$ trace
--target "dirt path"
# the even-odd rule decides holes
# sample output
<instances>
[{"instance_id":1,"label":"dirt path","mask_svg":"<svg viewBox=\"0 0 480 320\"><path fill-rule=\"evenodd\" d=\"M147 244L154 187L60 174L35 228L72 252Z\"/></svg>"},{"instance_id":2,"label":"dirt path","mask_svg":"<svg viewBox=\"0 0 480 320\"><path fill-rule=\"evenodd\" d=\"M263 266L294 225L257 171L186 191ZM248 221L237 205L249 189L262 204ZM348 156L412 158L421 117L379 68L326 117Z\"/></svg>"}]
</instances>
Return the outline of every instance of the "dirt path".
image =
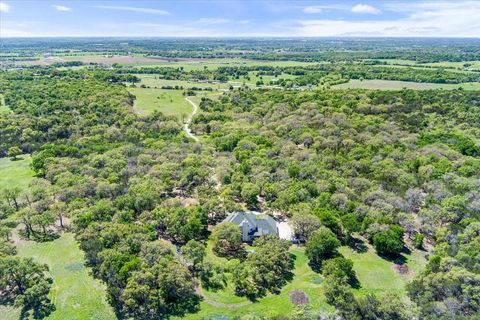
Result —
<instances>
[{"instance_id":1,"label":"dirt path","mask_svg":"<svg viewBox=\"0 0 480 320\"><path fill-rule=\"evenodd\" d=\"M198 106L187 97L186 96L185 100L190 103L193 107L193 111L188 117L185 122L184 127L184 131L186 132L187 136L193 139L197 142L199 141L198 137L197 137L191 133L191 129L189 127L190 124L194 115L196 114L198 110Z\"/></svg>"}]
</instances>

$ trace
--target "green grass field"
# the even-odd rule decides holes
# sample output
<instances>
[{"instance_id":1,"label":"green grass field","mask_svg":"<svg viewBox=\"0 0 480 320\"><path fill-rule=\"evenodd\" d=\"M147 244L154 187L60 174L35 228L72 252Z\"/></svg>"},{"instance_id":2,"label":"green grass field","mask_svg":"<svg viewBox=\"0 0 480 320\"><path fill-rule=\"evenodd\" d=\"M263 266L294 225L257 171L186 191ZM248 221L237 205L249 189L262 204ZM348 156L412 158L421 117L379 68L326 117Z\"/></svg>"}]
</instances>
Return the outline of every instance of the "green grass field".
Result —
<instances>
[{"instance_id":1,"label":"green grass field","mask_svg":"<svg viewBox=\"0 0 480 320\"><path fill-rule=\"evenodd\" d=\"M176 80L172 80L158 79L158 75L152 74L134 74L141 79L140 85L145 85L151 88L156 88L154 87L160 88L163 86L180 86L186 89L190 87L209 88L213 88L211 89L216 90L229 89L229 83L210 83L191 81Z\"/></svg>"},{"instance_id":2,"label":"green grass field","mask_svg":"<svg viewBox=\"0 0 480 320\"><path fill-rule=\"evenodd\" d=\"M349 82L337 85L332 86L332 88L337 89L367 89L390 90L400 90L404 88L419 90L441 89L450 90L461 88L465 90L480 90L480 83L476 83L448 84L422 83L402 81L384 80L350 80Z\"/></svg>"},{"instance_id":3,"label":"green grass field","mask_svg":"<svg viewBox=\"0 0 480 320\"><path fill-rule=\"evenodd\" d=\"M75 320L94 319L103 320L116 319L112 309L106 300L105 287L100 281L93 279L88 270L84 265L84 256L72 234L66 232L60 238L50 242L38 243L30 241L23 241L17 245L18 255L24 257L30 257L40 263L44 263L48 265L50 269L50 273L54 280L50 294L52 301L56 305L56 310L46 319L51 320ZM19 311L11 308L4 308L2 312L0 308L0 318L7 320L18 319Z\"/></svg>"},{"instance_id":4,"label":"green grass field","mask_svg":"<svg viewBox=\"0 0 480 320\"><path fill-rule=\"evenodd\" d=\"M175 116L181 121L189 115L193 110L191 105L186 101L183 93L187 88L192 87L212 88L214 91L195 91L196 95L190 98L197 104L200 102L201 97L208 96L212 97L217 96L229 88L230 84L226 83L200 83L192 81L169 80L155 79L156 75L138 75L141 79L140 85L145 85L149 88L133 87L128 87L129 92L136 96L134 106L134 110L141 115L147 115L157 110L166 115ZM184 90L159 89L163 86L182 86ZM202 112L198 109L198 113Z\"/></svg>"},{"instance_id":5,"label":"green grass field","mask_svg":"<svg viewBox=\"0 0 480 320\"><path fill-rule=\"evenodd\" d=\"M204 69L202 68L215 69L224 66L303 66L315 64L319 63L308 62L290 61L264 61L258 60L236 59L183 59L185 60L171 61L163 61L159 60L159 62L152 64L138 64L135 66L148 66L171 67L183 67L185 71Z\"/></svg>"},{"instance_id":6,"label":"green grass field","mask_svg":"<svg viewBox=\"0 0 480 320\"><path fill-rule=\"evenodd\" d=\"M157 110L166 115L170 115L178 117L180 120L186 117L190 113L192 112L192 106L187 102L182 94L183 90L169 90L149 88L130 88L127 89L136 96L136 100L134 104L134 110L140 114L144 115L149 114Z\"/></svg>"},{"instance_id":7,"label":"green grass field","mask_svg":"<svg viewBox=\"0 0 480 320\"><path fill-rule=\"evenodd\" d=\"M232 319L237 316L249 315L259 315L270 316L291 314L294 308L289 296L290 291L297 289L304 291L310 299L310 305L314 311L333 311L332 307L325 302L321 275L317 274L310 268L302 247L293 246L290 250L295 258L294 278L284 286L278 295L270 294L256 302L252 302L243 297L239 297L234 294L231 282L224 289L216 291L202 290L208 301L202 301L200 311L194 314L187 315L184 319ZM367 293L375 293L380 294L388 292L394 292L405 296L405 285L411 280L413 276L424 268L426 261L422 254L417 251L406 257L406 264L410 271L407 275L400 275L394 268L394 263L381 258L371 249L364 253L356 253L347 247L341 247L340 253L354 262L354 268L361 286L353 291L360 296ZM215 256L211 250L211 243L207 248L207 260L222 265L228 265L228 260ZM212 301L219 304L215 306L211 304Z\"/></svg>"},{"instance_id":8,"label":"green grass field","mask_svg":"<svg viewBox=\"0 0 480 320\"><path fill-rule=\"evenodd\" d=\"M1 93L0 95L0 114L5 112L10 113L11 111L11 109L5 104L5 100L3 95Z\"/></svg>"},{"instance_id":9,"label":"green grass field","mask_svg":"<svg viewBox=\"0 0 480 320\"><path fill-rule=\"evenodd\" d=\"M23 190L26 190L29 184L33 177L33 172L30 166L31 159L29 155L23 155L18 157L19 160L13 161L8 158L0 158L0 190L8 188L18 187Z\"/></svg>"},{"instance_id":10,"label":"green grass field","mask_svg":"<svg viewBox=\"0 0 480 320\"><path fill-rule=\"evenodd\" d=\"M413 251L410 255L406 256L406 265L409 269L409 273L404 275L399 274L394 268L395 265L390 261L384 259L378 256L371 247L366 253L358 253L347 247L342 247L339 251L344 257L354 261L354 268L361 287L355 290L360 295L369 293L382 294L387 292L394 293L401 295L405 295L405 285L412 279L414 275L422 271L426 265L426 260L420 251Z\"/></svg>"}]
</instances>

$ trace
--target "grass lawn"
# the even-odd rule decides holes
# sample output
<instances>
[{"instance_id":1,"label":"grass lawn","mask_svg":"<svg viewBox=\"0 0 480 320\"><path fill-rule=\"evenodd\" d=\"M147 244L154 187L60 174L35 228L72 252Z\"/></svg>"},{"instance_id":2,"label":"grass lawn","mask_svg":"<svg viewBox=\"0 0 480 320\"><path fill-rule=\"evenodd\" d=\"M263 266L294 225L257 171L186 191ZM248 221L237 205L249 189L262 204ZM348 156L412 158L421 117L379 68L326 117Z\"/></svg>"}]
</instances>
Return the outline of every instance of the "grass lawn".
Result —
<instances>
[{"instance_id":1,"label":"grass lawn","mask_svg":"<svg viewBox=\"0 0 480 320\"><path fill-rule=\"evenodd\" d=\"M96 280L89 274L89 270L84 265L84 256L73 236L71 233L65 233L60 238L50 242L38 243L31 241L26 241L22 242L17 246L18 256L29 257L40 263L45 263L49 266L51 274L54 280L50 294L52 300L57 309L46 319L51 320L62 320L66 319L73 320L96 319L101 320L116 319L112 309L107 303L105 291L105 287L100 281ZM15 310L10 308L0 309L0 318L7 320L18 319L19 310Z\"/></svg>"},{"instance_id":2,"label":"grass lawn","mask_svg":"<svg viewBox=\"0 0 480 320\"><path fill-rule=\"evenodd\" d=\"M447 84L425 83L410 82L404 81L382 80L350 80L349 82L337 85L332 86L333 89L354 89L358 88L362 89L395 90L400 90L404 88L419 90L441 89L450 90L455 89L462 88L466 90L480 90L480 83L475 82L458 84Z\"/></svg>"},{"instance_id":3,"label":"grass lawn","mask_svg":"<svg viewBox=\"0 0 480 320\"><path fill-rule=\"evenodd\" d=\"M406 264L410 271L408 274L402 275L397 272L394 268L395 265L390 261L384 259L378 256L373 249L369 249L366 253L358 253L347 247L343 247L338 251L346 258L351 259L354 263L354 269L361 286L360 288L356 289L357 293L361 295L369 293L382 294L389 292L394 292L404 296L405 292L405 285L412 279L414 275L425 268L426 260L420 251L413 251L411 255L406 256L407 259Z\"/></svg>"},{"instance_id":4,"label":"grass lawn","mask_svg":"<svg viewBox=\"0 0 480 320\"><path fill-rule=\"evenodd\" d=\"M3 95L1 93L0 95L0 113L8 112L9 114L11 111L11 109L5 104L5 100Z\"/></svg>"},{"instance_id":5,"label":"grass lawn","mask_svg":"<svg viewBox=\"0 0 480 320\"><path fill-rule=\"evenodd\" d=\"M292 246L290 251L295 258L294 278L284 286L278 295L270 294L256 302L252 302L245 298L236 296L233 291L233 286L230 281L226 288L216 291L211 291L203 289L203 293L209 301L202 300L199 313L187 315L184 319L232 319L236 316L249 315L261 315L265 316L288 315L295 309L289 297L291 291L297 289L304 291L310 299L310 305L314 311L330 311L334 309L325 302L323 291L323 278L309 267L303 247ZM410 273L406 275L402 275L395 271L393 263L381 258L371 249L364 253L356 253L347 247L342 247L339 252L346 257L353 260L356 273L361 285L358 289L353 290L358 294L375 293L380 294L388 292L395 292L401 295L405 295L405 286L415 273L421 271L425 265L425 259L421 253L417 251L406 257ZM208 244L206 260L226 266L228 260L214 255L211 250L211 243ZM211 301L218 303L215 307Z\"/></svg>"},{"instance_id":6,"label":"grass lawn","mask_svg":"<svg viewBox=\"0 0 480 320\"><path fill-rule=\"evenodd\" d=\"M129 87L128 90L137 97L134 106L135 111L144 115L149 114L157 110L166 115L170 115L178 117L181 120L193 111L191 105L186 101L182 90L170 90L147 88Z\"/></svg>"},{"instance_id":7,"label":"grass lawn","mask_svg":"<svg viewBox=\"0 0 480 320\"><path fill-rule=\"evenodd\" d=\"M30 166L31 159L29 155L23 155L18 157L18 160L14 161L10 160L10 158L0 158L0 190L8 188L18 187L24 191L28 186L33 177L33 172Z\"/></svg>"}]
</instances>

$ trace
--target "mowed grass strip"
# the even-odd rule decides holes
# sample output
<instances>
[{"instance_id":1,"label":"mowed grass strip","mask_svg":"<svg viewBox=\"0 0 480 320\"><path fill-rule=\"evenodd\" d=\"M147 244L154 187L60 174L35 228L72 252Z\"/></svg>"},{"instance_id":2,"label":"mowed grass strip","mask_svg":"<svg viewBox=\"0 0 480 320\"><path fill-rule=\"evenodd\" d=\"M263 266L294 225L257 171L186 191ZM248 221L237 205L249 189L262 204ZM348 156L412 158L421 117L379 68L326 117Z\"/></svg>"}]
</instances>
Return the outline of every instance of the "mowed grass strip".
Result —
<instances>
[{"instance_id":1,"label":"mowed grass strip","mask_svg":"<svg viewBox=\"0 0 480 320\"><path fill-rule=\"evenodd\" d=\"M475 82L456 84L447 84L425 83L410 82L406 81L382 80L350 80L349 82L336 85L332 86L333 89L361 89L384 90L400 90L404 88L418 90L424 90L441 89L450 90L462 88L465 90L480 90L480 83Z\"/></svg>"},{"instance_id":2,"label":"mowed grass strip","mask_svg":"<svg viewBox=\"0 0 480 320\"><path fill-rule=\"evenodd\" d=\"M12 112L10 108L6 105L4 96L1 93L0 96L0 114L3 113L10 113Z\"/></svg>"}]
</instances>

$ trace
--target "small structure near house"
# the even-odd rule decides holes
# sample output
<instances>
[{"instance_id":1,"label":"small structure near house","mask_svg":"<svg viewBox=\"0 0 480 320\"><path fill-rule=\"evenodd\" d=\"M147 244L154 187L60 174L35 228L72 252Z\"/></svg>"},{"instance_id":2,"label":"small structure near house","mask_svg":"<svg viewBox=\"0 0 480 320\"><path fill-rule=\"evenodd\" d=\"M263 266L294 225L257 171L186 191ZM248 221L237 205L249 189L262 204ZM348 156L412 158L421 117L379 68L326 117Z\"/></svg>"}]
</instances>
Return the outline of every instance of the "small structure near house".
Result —
<instances>
[{"instance_id":1,"label":"small structure near house","mask_svg":"<svg viewBox=\"0 0 480 320\"><path fill-rule=\"evenodd\" d=\"M234 212L230 213L224 221L230 222L236 224L241 228L242 234L242 240L245 242L252 242L256 238L264 235L271 234L278 236L279 234L276 221L268 215L254 212Z\"/></svg>"}]
</instances>

